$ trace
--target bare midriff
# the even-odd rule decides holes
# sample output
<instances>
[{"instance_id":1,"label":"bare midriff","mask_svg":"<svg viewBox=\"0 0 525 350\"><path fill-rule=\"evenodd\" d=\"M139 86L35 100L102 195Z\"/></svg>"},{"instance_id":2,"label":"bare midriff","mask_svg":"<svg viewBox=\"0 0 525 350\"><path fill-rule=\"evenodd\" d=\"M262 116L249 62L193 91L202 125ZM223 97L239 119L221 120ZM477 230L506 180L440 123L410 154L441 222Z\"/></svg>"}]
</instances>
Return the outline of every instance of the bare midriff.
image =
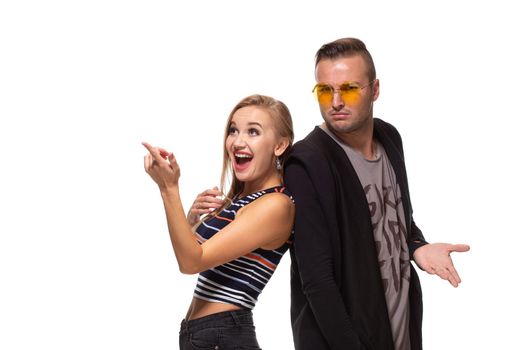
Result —
<instances>
[{"instance_id":1,"label":"bare midriff","mask_svg":"<svg viewBox=\"0 0 525 350\"><path fill-rule=\"evenodd\" d=\"M241 309L240 307L235 305L223 303L215 302L211 302L200 299L194 297L191 303L190 307L186 316L186 320L191 320L199 318L220 312L237 310Z\"/></svg>"}]
</instances>

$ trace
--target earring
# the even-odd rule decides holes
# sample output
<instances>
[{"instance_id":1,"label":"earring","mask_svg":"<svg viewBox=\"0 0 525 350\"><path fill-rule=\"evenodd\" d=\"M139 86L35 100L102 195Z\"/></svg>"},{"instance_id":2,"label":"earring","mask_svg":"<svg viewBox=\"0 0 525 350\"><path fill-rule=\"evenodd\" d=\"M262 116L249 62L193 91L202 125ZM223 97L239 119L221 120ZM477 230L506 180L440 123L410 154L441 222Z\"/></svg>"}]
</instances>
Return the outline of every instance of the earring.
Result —
<instances>
[{"instance_id":1,"label":"earring","mask_svg":"<svg viewBox=\"0 0 525 350\"><path fill-rule=\"evenodd\" d=\"M282 164L279 158L276 158L276 169L278 170L282 170Z\"/></svg>"}]
</instances>

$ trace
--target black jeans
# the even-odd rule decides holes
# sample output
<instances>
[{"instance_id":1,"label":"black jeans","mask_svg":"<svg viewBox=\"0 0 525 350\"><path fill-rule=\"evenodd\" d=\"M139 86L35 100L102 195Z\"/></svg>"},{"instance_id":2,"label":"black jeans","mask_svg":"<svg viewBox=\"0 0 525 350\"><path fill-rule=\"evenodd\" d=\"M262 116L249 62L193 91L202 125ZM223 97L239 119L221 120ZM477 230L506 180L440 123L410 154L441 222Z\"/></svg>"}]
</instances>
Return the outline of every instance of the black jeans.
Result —
<instances>
[{"instance_id":1,"label":"black jeans","mask_svg":"<svg viewBox=\"0 0 525 350\"><path fill-rule=\"evenodd\" d=\"M217 313L189 321L183 320L181 326L179 337L179 342L180 350L261 350L258 344L256 337L251 310L236 310Z\"/></svg>"}]
</instances>

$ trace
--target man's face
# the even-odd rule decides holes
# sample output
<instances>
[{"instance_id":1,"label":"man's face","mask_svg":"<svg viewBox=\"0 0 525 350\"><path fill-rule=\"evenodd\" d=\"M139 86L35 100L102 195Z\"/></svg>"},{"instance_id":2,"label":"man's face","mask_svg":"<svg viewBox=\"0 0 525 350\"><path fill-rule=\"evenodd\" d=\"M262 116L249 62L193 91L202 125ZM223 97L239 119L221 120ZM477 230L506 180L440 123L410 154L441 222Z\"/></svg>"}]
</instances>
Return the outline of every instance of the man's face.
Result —
<instances>
[{"instance_id":1,"label":"man's face","mask_svg":"<svg viewBox=\"0 0 525 350\"><path fill-rule=\"evenodd\" d=\"M316 91L318 92L319 104L321 113L328 127L337 134L343 134L358 131L370 124L373 116L373 103L377 98L379 94L379 80L370 81L367 74L368 70L364 60L361 56L357 56L338 58L333 60L329 59L321 60L316 67L315 74L318 85Z\"/></svg>"}]
</instances>

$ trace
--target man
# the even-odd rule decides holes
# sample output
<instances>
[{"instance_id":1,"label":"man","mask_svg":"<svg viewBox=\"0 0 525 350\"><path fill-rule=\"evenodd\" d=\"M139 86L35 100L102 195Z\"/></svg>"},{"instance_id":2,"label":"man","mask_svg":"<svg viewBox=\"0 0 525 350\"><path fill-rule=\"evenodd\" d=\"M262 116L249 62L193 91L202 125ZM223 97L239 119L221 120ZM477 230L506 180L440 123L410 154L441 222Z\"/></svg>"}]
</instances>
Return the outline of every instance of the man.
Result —
<instances>
[{"instance_id":1,"label":"man","mask_svg":"<svg viewBox=\"0 0 525 350\"><path fill-rule=\"evenodd\" d=\"M324 121L304 139L295 144L285 168L285 183L294 196L296 205L295 238L291 253L291 290L292 296L291 315L295 348L299 350L378 349L414 350L422 348L422 296L418 276L409 259L414 259L418 266L429 273L436 274L456 287L461 282L450 258L450 252L469 250L467 245L428 244L413 220L401 138L394 126L373 117L373 104L379 95L379 83L372 58L363 42L354 38L345 38L323 45L317 53L315 71L317 84L314 89Z\"/></svg>"}]
</instances>

